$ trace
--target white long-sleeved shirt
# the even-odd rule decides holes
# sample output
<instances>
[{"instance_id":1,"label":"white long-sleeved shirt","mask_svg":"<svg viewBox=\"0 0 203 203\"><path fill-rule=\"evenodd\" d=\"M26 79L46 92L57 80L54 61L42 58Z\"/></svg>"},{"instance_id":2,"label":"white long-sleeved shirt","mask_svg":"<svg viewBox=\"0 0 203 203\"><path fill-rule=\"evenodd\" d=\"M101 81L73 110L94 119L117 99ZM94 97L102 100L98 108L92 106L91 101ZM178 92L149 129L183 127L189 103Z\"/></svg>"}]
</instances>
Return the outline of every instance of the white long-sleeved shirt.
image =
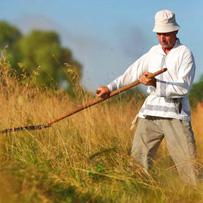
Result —
<instances>
[{"instance_id":1,"label":"white long-sleeved shirt","mask_svg":"<svg viewBox=\"0 0 203 203\"><path fill-rule=\"evenodd\" d=\"M189 48L179 42L179 39L177 39L174 47L170 51L167 56L160 45L153 46L147 53L142 56L137 60L119 77L106 86L112 91L126 85L138 80L141 75L146 71L153 73L161 68L167 68L167 71L160 75L156 76L156 88L152 86L148 86L148 91L149 95L146 99L138 115L139 117L144 118L147 116L152 116L168 118L174 118L182 120L190 120L190 109L188 97L187 95L192 84L194 78L195 70L195 64L193 55Z\"/></svg>"}]
</instances>

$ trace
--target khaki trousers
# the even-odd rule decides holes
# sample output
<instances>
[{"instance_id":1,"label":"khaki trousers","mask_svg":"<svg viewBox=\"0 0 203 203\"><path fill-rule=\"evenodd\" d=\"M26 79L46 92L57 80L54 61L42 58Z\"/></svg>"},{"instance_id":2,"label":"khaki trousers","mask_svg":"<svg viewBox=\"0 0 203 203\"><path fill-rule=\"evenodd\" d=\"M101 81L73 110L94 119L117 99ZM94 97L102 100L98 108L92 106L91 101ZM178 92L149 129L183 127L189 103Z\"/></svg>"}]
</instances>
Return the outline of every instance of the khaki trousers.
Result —
<instances>
[{"instance_id":1,"label":"khaki trousers","mask_svg":"<svg viewBox=\"0 0 203 203\"><path fill-rule=\"evenodd\" d=\"M184 181L192 184L196 184L197 178L197 171L195 168L195 163L196 151L194 135L192 129L190 121L182 121L177 119L163 118L149 116L146 118L138 118L138 121L135 134L131 153L133 158L142 166L147 170L151 168L153 159L156 152L163 138L165 137L169 153L175 164L178 172Z\"/></svg>"}]
</instances>

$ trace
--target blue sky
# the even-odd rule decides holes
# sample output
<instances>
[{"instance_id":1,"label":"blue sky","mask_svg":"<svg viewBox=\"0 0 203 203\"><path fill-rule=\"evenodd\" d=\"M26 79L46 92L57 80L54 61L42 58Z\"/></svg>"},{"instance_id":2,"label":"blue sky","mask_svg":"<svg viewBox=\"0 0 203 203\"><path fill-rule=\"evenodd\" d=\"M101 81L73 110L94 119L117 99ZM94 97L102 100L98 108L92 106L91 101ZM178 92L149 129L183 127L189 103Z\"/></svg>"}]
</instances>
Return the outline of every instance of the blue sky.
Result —
<instances>
[{"instance_id":1,"label":"blue sky","mask_svg":"<svg viewBox=\"0 0 203 203\"><path fill-rule=\"evenodd\" d=\"M203 39L203 27L200 22L203 18L203 1L199 0L194 1L174 0L155 0L151 1L143 0L78 0L2 0L0 3L1 12L0 13L0 20L5 20L19 28L22 32L27 33L34 29L54 30L60 35L63 46L71 49L76 59L82 63L83 67L83 78L82 82L84 86L90 90L94 91L98 86L106 84L121 74L131 63L157 43L156 35L152 31L154 20L154 14L161 9L170 9L176 13L176 17L181 29L178 35L182 43L190 47L195 57L197 68L195 80L196 82L203 73L203 53L202 49Z\"/></svg>"}]
</instances>

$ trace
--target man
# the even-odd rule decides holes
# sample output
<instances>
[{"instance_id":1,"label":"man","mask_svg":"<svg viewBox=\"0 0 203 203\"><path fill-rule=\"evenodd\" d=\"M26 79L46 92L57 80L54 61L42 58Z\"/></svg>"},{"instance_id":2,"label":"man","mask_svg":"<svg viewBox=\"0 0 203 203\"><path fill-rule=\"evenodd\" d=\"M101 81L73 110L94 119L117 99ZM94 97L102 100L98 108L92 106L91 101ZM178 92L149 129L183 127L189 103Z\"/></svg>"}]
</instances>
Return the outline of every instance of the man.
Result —
<instances>
[{"instance_id":1,"label":"man","mask_svg":"<svg viewBox=\"0 0 203 203\"><path fill-rule=\"evenodd\" d=\"M155 24L153 30L157 35L159 43L158 45L154 46L145 54L133 63L122 75L106 86L98 88L97 95L99 97L106 97L112 91L130 83L138 79L144 84L148 86L148 91L149 95L146 99L138 115L138 118L136 130L132 148L132 157L147 170L151 168L154 156L163 138L165 137L169 153L174 162L179 173L184 180L192 184L196 184L196 173L194 161L195 159L195 141L190 120L190 111L189 102L187 94L192 84L195 72L195 64L193 56L190 50L185 45L181 44L177 36L179 26L176 21L174 13L169 10L161 10L155 14ZM161 68L167 68L168 70L164 73L152 79L148 77L151 73L160 69Z\"/></svg>"}]
</instances>

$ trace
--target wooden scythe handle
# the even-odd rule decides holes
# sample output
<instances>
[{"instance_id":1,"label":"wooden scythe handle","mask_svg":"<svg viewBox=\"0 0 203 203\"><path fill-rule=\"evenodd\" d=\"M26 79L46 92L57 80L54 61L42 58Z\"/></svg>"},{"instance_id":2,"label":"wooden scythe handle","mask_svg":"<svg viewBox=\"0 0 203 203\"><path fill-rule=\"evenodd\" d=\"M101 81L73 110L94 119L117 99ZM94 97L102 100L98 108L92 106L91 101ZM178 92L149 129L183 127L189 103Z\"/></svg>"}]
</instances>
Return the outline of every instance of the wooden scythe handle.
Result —
<instances>
[{"instance_id":1,"label":"wooden scythe handle","mask_svg":"<svg viewBox=\"0 0 203 203\"><path fill-rule=\"evenodd\" d=\"M37 130L50 127L55 123L56 123L74 114L90 107L97 104L102 102L108 99L125 91L140 84L140 81L138 80L130 84L120 88L116 90L111 92L109 96L105 98L98 98L84 105L82 105L76 109L69 113L61 117L49 122L45 124L38 125L34 125L18 127L10 128L2 130L0 132L2 134L14 132L25 130ZM156 72L155 72L150 76L148 77L153 78L158 75L166 71L168 69L164 68L160 70Z\"/></svg>"},{"instance_id":2,"label":"wooden scythe handle","mask_svg":"<svg viewBox=\"0 0 203 203\"><path fill-rule=\"evenodd\" d=\"M140 82L141 81L137 80L136 81L128 85L122 87L116 90L111 92L109 97L105 98L98 98L84 105L79 106L79 107L68 114L63 116L59 118L49 122L48 125L51 125L72 115L85 109L102 102L108 99L125 91L140 84ZM153 78L158 75L166 71L167 69L168 68L163 68L153 73L152 74L150 77L151 78Z\"/></svg>"}]
</instances>

